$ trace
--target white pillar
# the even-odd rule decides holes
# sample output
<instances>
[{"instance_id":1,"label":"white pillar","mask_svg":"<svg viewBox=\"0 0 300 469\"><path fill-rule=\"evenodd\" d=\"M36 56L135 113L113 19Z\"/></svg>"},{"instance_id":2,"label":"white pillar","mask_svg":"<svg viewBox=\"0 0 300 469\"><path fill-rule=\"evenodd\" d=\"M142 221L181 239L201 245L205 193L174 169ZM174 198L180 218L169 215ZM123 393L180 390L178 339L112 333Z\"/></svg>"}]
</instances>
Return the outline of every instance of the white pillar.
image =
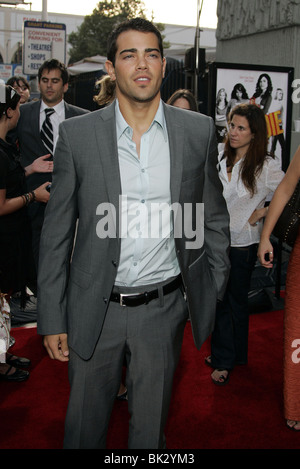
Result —
<instances>
[{"instance_id":1,"label":"white pillar","mask_svg":"<svg viewBox=\"0 0 300 469\"><path fill-rule=\"evenodd\" d=\"M44 21L48 21L47 3L47 0L43 0L42 3L42 20Z\"/></svg>"}]
</instances>

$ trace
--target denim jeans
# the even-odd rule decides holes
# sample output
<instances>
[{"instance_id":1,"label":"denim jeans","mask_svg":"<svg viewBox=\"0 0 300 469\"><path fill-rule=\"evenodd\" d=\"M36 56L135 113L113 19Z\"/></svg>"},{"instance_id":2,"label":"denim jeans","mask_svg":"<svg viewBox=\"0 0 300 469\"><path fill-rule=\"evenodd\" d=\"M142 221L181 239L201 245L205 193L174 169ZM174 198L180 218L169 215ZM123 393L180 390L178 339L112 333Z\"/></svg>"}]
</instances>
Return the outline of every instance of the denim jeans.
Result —
<instances>
[{"instance_id":1,"label":"denim jeans","mask_svg":"<svg viewBox=\"0 0 300 469\"><path fill-rule=\"evenodd\" d=\"M257 258L257 244L244 247L231 247L230 252L231 269L228 283L225 295L223 301L217 304L216 320L215 327L211 339L211 346L212 366L215 368L232 370L236 364L246 364L248 360L248 332L249 326L248 303L248 292L250 287L251 277Z\"/></svg>"}]
</instances>

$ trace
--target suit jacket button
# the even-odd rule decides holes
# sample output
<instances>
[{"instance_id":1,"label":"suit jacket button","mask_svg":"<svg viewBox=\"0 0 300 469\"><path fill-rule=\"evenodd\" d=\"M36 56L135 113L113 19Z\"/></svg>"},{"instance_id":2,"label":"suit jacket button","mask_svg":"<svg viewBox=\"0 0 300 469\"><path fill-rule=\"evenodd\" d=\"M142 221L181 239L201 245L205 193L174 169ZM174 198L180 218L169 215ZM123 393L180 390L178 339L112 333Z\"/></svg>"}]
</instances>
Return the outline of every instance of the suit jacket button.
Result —
<instances>
[{"instance_id":1,"label":"suit jacket button","mask_svg":"<svg viewBox=\"0 0 300 469\"><path fill-rule=\"evenodd\" d=\"M112 263L115 267L117 266L117 262L113 260Z\"/></svg>"},{"instance_id":2,"label":"suit jacket button","mask_svg":"<svg viewBox=\"0 0 300 469\"><path fill-rule=\"evenodd\" d=\"M107 305L108 299L104 297L103 298L104 303L106 303Z\"/></svg>"}]
</instances>

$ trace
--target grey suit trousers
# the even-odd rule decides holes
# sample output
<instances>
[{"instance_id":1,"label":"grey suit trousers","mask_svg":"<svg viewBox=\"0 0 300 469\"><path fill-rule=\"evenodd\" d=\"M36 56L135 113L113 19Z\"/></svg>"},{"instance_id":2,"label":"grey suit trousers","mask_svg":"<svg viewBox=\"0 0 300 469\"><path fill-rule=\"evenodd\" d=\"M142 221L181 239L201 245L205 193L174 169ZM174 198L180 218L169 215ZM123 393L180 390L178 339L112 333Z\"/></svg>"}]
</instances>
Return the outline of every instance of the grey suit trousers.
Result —
<instances>
[{"instance_id":1,"label":"grey suit trousers","mask_svg":"<svg viewBox=\"0 0 300 469\"><path fill-rule=\"evenodd\" d=\"M65 425L64 448L69 449L83 448L88 449L105 448L108 426L114 402L120 386L124 358L126 358L126 384L128 391L128 407L130 415L128 449L159 449L165 447L164 427L166 423L172 391L173 378L180 354L185 326L188 316L187 306L180 288L164 297L160 288L160 296L146 305L135 307L126 307L110 302L101 334L91 359L86 361L70 350L69 375L71 390ZM129 291L146 291L140 288Z\"/></svg>"}]
</instances>

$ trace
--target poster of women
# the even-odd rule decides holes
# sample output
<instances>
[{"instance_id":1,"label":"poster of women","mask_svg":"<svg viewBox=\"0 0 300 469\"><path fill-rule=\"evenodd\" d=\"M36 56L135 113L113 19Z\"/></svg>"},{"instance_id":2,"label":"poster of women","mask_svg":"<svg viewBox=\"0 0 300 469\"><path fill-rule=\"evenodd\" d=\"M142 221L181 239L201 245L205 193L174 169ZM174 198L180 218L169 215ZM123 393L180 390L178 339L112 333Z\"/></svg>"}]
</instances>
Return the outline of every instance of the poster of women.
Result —
<instances>
[{"instance_id":1,"label":"poster of women","mask_svg":"<svg viewBox=\"0 0 300 469\"><path fill-rule=\"evenodd\" d=\"M212 68L211 94L210 113L215 121L218 144L221 146L228 129L227 123L230 112L235 106L244 103L251 103L260 107L263 111L266 117L269 141L269 150L274 153L275 157L279 159L282 169L286 170L289 160L291 120L291 96L293 76L293 69L284 67L268 67L223 63L213 63Z\"/></svg>"}]
</instances>

